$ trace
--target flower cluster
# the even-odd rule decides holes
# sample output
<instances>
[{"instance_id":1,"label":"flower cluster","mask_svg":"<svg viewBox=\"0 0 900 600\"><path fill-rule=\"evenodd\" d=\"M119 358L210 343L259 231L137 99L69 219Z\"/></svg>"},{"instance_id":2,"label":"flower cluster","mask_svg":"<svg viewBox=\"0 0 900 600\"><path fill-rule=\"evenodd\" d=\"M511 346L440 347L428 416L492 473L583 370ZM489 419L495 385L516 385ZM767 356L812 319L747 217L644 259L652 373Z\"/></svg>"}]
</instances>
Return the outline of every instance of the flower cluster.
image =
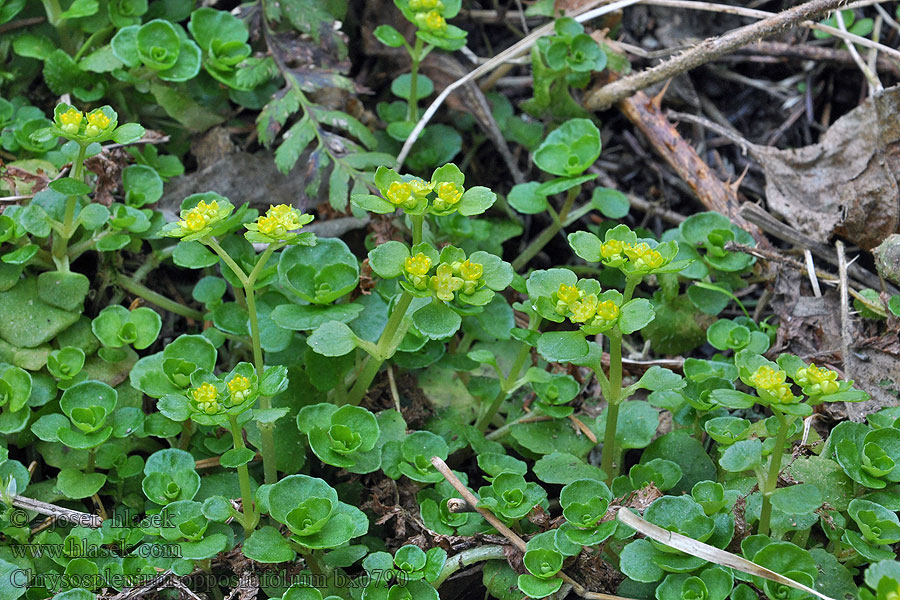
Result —
<instances>
[{"instance_id":1,"label":"flower cluster","mask_svg":"<svg viewBox=\"0 0 900 600\"><path fill-rule=\"evenodd\" d=\"M252 386L250 379L244 376L238 374L228 381L227 386L230 396L230 406L241 404L249 398L252 392L251 388Z\"/></svg>"},{"instance_id":2,"label":"flower cluster","mask_svg":"<svg viewBox=\"0 0 900 600\"><path fill-rule=\"evenodd\" d=\"M107 107L98 108L86 114L73 106L62 104L57 109L54 116L54 124L59 134L71 138L78 138L90 140L101 137L115 129L116 123L116 113Z\"/></svg>"},{"instance_id":3,"label":"flower cluster","mask_svg":"<svg viewBox=\"0 0 900 600\"><path fill-rule=\"evenodd\" d=\"M634 244L616 239L611 239L604 242L600 248L603 263L609 267L620 268L630 261L629 271L636 272L647 272L662 267L669 261L658 251L652 248L645 242Z\"/></svg>"},{"instance_id":4,"label":"flower cluster","mask_svg":"<svg viewBox=\"0 0 900 600\"><path fill-rule=\"evenodd\" d=\"M244 235L250 242L272 243L279 242L300 243L313 234L300 234L295 231L314 220L311 215L303 213L289 205L281 204L276 206L271 205L265 214L258 217L255 222L245 224L245 228L249 231Z\"/></svg>"},{"instance_id":5,"label":"flower cluster","mask_svg":"<svg viewBox=\"0 0 900 600\"><path fill-rule=\"evenodd\" d=\"M216 414L222 411L222 407L218 400L219 391L217 387L211 383L205 382L196 388L192 389L190 393L193 405L198 412L209 415Z\"/></svg>"},{"instance_id":6,"label":"flower cluster","mask_svg":"<svg viewBox=\"0 0 900 600\"><path fill-rule=\"evenodd\" d=\"M182 219L178 223L181 227L190 231L195 232L202 230L218 218L219 212L219 207L218 203L215 199L209 203L201 200L194 208L190 209L182 215Z\"/></svg>"},{"instance_id":7,"label":"flower cluster","mask_svg":"<svg viewBox=\"0 0 900 600\"><path fill-rule=\"evenodd\" d=\"M809 396L816 396L832 394L839 391L838 373L829 369L818 367L812 362L808 367L799 369L794 377L796 383L802 387L803 393Z\"/></svg>"},{"instance_id":8,"label":"flower cluster","mask_svg":"<svg viewBox=\"0 0 900 600\"><path fill-rule=\"evenodd\" d=\"M409 0L409 7L415 14L415 21L419 28L426 30L433 33L441 33L447 30L446 18L442 15L445 9L445 5L439 0Z\"/></svg>"},{"instance_id":9,"label":"flower cluster","mask_svg":"<svg viewBox=\"0 0 900 600\"><path fill-rule=\"evenodd\" d=\"M799 398L792 393L790 384L786 383L786 379L787 373L783 370L776 370L767 365L762 365L750 376L749 380L763 398L778 404L792 404L798 402Z\"/></svg>"},{"instance_id":10,"label":"flower cluster","mask_svg":"<svg viewBox=\"0 0 900 600\"><path fill-rule=\"evenodd\" d=\"M434 184L417 178L409 181L404 181L400 180L391 182L384 194L387 200L396 207L410 210L414 210L422 204L422 202L434 188Z\"/></svg>"},{"instance_id":11,"label":"flower cluster","mask_svg":"<svg viewBox=\"0 0 900 600\"><path fill-rule=\"evenodd\" d=\"M368 194L353 194L350 199L357 207L380 214L391 214L401 207L407 214L416 216L431 214L435 216L446 216L457 212L465 216L473 216L482 213L493 205L497 195L484 186L465 187L465 177L456 165L449 163L436 169L429 180L400 174L392 169L382 166L375 171L374 184L382 196Z\"/></svg>"},{"instance_id":12,"label":"flower cluster","mask_svg":"<svg viewBox=\"0 0 900 600\"><path fill-rule=\"evenodd\" d=\"M436 268L434 274L428 276L434 261L422 251L415 255L407 257L404 262L404 272L409 283L414 289L423 292L430 290L434 296L443 301L448 302L454 301L456 291L469 297L486 284L483 280L484 266L469 259L440 263Z\"/></svg>"},{"instance_id":13,"label":"flower cluster","mask_svg":"<svg viewBox=\"0 0 900 600\"><path fill-rule=\"evenodd\" d=\"M560 284L556 294L555 310L559 315L568 317L571 322L582 325L598 332L605 331L611 328L618 319L620 312L620 306L609 292L598 295L599 291L590 293L574 285Z\"/></svg>"},{"instance_id":14,"label":"flower cluster","mask_svg":"<svg viewBox=\"0 0 900 600\"><path fill-rule=\"evenodd\" d=\"M226 198L214 193L197 194L186 199L183 205L191 207L181 209L180 220L165 225L162 230L162 234L172 237L180 238L184 241L198 240L207 236L215 234L216 227L232 214L234 207ZM197 203L191 203L195 198Z\"/></svg>"}]
</instances>

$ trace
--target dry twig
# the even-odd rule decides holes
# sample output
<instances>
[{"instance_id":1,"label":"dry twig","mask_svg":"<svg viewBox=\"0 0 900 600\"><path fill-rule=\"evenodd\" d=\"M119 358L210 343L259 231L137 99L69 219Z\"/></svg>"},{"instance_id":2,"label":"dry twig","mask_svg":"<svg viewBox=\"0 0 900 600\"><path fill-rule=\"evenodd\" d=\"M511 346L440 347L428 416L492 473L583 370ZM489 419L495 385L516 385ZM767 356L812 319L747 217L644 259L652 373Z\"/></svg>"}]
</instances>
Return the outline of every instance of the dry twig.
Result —
<instances>
[{"instance_id":1,"label":"dry twig","mask_svg":"<svg viewBox=\"0 0 900 600\"><path fill-rule=\"evenodd\" d=\"M632 96L638 91L718 58L748 44L776 34L806 21L817 18L845 3L847 0L812 0L812 1L770 16L756 23L734 30L716 38L707 39L681 54L657 66L613 82L595 90L587 96L584 105L590 110L604 110L621 101ZM701 2L683 2L679 5L688 8L708 8L709 3Z\"/></svg>"}]
</instances>

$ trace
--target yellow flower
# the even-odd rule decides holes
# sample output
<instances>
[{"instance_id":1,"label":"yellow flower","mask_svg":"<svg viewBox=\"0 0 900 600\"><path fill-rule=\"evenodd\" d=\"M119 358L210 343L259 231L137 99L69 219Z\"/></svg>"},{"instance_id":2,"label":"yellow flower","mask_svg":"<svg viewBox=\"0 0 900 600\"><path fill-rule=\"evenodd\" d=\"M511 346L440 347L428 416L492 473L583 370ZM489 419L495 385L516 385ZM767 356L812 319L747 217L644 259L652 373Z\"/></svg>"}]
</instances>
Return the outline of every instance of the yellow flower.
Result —
<instances>
[{"instance_id":1,"label":"yellow flower","mask_svg":"<svg viewBox=\"0 0 900 600\"><path fill-rule=\"evenodd\" d=\"M390 184L386 193L387 200L396 206L407 206L414 202L414 195L413 186L407 182L395 181Z\"/></svg>"},{"instance_id":2,"label":"yellow flower","mask_svg":"<svg viewBox=\"0 0 900 600\"><path fill-rule=\"evenodd\" d=\"M421 0L422 9L427 10L435 10L433 9L442 10L444 5L438 0Z\"/></svg>"},{"instance_id":3,"label":"yellow flower","mask_svg":"<svg viewBox=\"0 0 900 600\"><path fill-rule=\"evenodd\" d=\"M596 314L597 318L607 321L615 320L619 315L619 308L611 299L598 303Z\"/></svg>"},{"instance_id":4,"label":"yellow flower","mask_svg":"<svg viewBox=\"0 0 900 600\"><path fill-rule=\"evenodd\" d=\"M583 292L573 285L561 284L560 285L557 292L557 296L560 302L569 305L579 299L583 296Z\"/></svg>"},{"instance_id":5,"label":"yellow flower","mask_svg":"<svg viewBox=\"0 0 900 600\"><path fill-rule=\"evenodd\" d=\"M776 370L766 365L758 368L750 377L751 383L756 387L765 391L781 403L791 403L797 399L791 392L790 385L786 383L786 372L782 370Z\"/></svg>"},{"instance_id":6,"label":"yellow flower","mask_svg":"<svg viewBox=\"0 0 900 600\"><path fill-rule=\"evenodd\" d=\"M299 211L288 205L281 204L276 206L270 205L265 216L260 216L257 220L257 228L261 233L275 237L283 236L288 232L302 227L302 223L299 220Z\"/></svg>"},{"instance_id":7,"label":"yellow flower","mask_svg":"<svg viewBox=\"0 0 900 600\"><path fill-rule=\"evenodd\" d=\"M248 378L240 375L236 375L227 383L232 405L236 405L245 401L250 394L251 382Z\"/></svg>"},{"instance_id":8,"label":"yellow flower","mask_svg":"<svg viewBox=\"0 0 900 600\"><path fill-rule=\"evenodd\" d=\"M623 252L631 259L635 260L639 258L650 249L649 245L645 242L641 242L641 243L634 245L627 243L624 244Z\"/></svg>"},{"instance_id":9,"label":"yellow flower","mask_svg":"<svg viewBox=\"0 0 900 600\"><path fill-rule=\"evenodd\" d=\"M61 129L67 133L72 134L77 134L83 119L83 113L71 106L67 111L59 116L59 120L62 125Z\"/></svg>"},{"instance_id":10,"label":"yellow flower","mask_svg":"<svg viewBox=\"0 0 900 600\"><path fill-rule=\"evenodd\" d=\"M194 232L200 231L210 223L218 214L219 207L217 201L214 200L207 204L206 202L201 200L195 207L187 211L179 224L184 228Z\"/></svg>"},{"instance_id":11,"label":"yellow flower","mask_svg":"<svg viewBox=\"0 0 900 600\"><path fill-rule=\"evenodd\" d=\"M786 373L782 370L776 370L766 365L760 367L751 375L750 380L756 387L764 389L772 389L786 382Z\"/></svg>"},{"instance_id":12,"label":"yellow flower","mask_svg":"<svg viewBox=\"0 0 900 600\"><path fill-rule=\"evenodd\" d=\"M591 294L586 296L582 299L574 302L569 306L573 314L569 319L574 323L584 323L592 319L596 314L599 302L596 294Z\"/></svg>"},{"instance_id":13,"label":"yellow flower","mask_svg":"<svg viewBox=\"0 0 900 600\"><path fill-rule=\"evenodd\" d=\"M612 239L605 242L601 245L600 252L603 259L610 260L621 258L625 245L625 243L619 240Z\"/></svg>"},{"instance_id":14,"label":"yellow flower","mask_svg":"<svg viewBox=\"0 0 900 600\"><path fill-rule=\"evenodd\" d=\"M110 125L111 121L100 109L96 109L87 115L88 126L86 127L85 134L90 137L97 136Z\"/></svg>"},{"instance_id":15,"label":"yellow flower","mask_svg":"<svg viewBox=\"0 0 900 600\"><path fill-rule=\"evenodd\" d=\"M415 179L409 182L412 192L412 194L418 198L422 198L428 195L434 189L434 184L420 179Z\"/></svg>"},{"instance_id":16,"label":"yellow flower","mask_svg":"<svg viewBox=\"0 0 900 600\"><path fill-rule=\"evenodd\" d=\"M443 182L438 184L436 189L437 197L433 202L434 208L439 211L444 211L450 209L459 202L462 196L463 192L455 183L449 182Z\"/></svg>"},{"instance_id":17,"label":"yellow flower","mask_svg":"<svg viewBox=\"0 0 900 600\"><path fill-rule=\"evenodd\" d=\"M430 287L435 292L435 296L441 300L448 302L453 300L455 292L463 286L464 281L459 277L454 276L451 264L443 263L436 268L436 275L432 276L430 280Z\"/></svg>"},{"instance_id":18,"label":"yellow flower","mask_svg":"<svg viewBox=\"0 0 900 600\"><path fill-rule=\"evenodd\" d=\"M213 384L206 382L192 390L191 394L199 410L207 414L213 414L219 412L220 408L218 401L218 390Z\"/></svg>"},{"instance_id":19,"label":"yellow flower","mask_svg":"<svg viewBox=\"0 0 900 600\"><path fill-rule=\"evenodd\" d=\"M483 274L483 265L477 263L473 263L468 259L460 264L459 270L460 274L464 280L472 282L479 280Z\"/></svg>"},{"instance_id":20,"label":"yellow flower","mask_svg":"<svg viewBox=\"0 0 900 600\"><path fill-rule=\"evenodd\" d=\"M797 382L804 388L804 392L810 395L823 395L832 394L838 391L840 385L837 383L838 373L829 369L817 367L813 362L808 367L799 369L796 376Z\"/></svg>"},{"instance_id":21,"label":"yellow flower","mask_svg":"<svg viewBox=\"0 0 900 600\"><path fill-rule=\"evenodd\" d=\"M446 21L442 15L436 10L431 10L424 16L424 24L425 28L431 31L443 31L447 26Z\"/></svg>"},{"instance_id":22,"label":"yellow flower","mask_svg":"<svg viewBox=\"0 0 900 600\"><path fill-rule=\"evenodd\" d=\"M426 275L430 269L432 262L428 256L421 252L414 256L406 257L404 265L405 269L409 274L420 277Z\"/></svg>"}]
</instances>

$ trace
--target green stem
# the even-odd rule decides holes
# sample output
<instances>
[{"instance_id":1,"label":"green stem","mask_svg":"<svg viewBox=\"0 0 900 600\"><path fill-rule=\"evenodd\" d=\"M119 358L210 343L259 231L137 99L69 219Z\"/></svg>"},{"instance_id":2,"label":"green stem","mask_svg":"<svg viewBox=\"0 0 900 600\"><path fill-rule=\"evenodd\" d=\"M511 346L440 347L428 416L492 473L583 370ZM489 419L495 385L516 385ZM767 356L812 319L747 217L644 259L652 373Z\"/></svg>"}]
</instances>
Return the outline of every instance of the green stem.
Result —
<instances>
[{"instance_id":1,"label":"green stem","mask_svg":"<svg viewBox=\"0 0 900 600\"><path fill-rule=\"evenodd\" d=\"M247 465L244 464L237 467L243 507L243 517L242 519L245 531L245 536L249 537L255 528L258 521L258 517L253 504L253 498L250 485L250 480ZM245 449L241 428L237 421L236 415L231 415L229 421L235 449Z\"/></svg>"},{"instance_id":2,"label":"green stem","mask_svg":"<svg viewBox=\"0 0 900 600\"><path fill-rule=\"evenodd\" d=\"M418 109L417 84L419 63L422 59L421 55L424 45L423 39L417 37L415 43L414 47L410 54L411 62L410 85L408 103L408 121L415 122L418 120Z\"/></svg>"},{"instance_id":3,"label":"green stem","mask_svg":"<svg viewBox=\"0 0 900 600\"><path fill-rule=\"evenodd\" d=\"M371 355L367 356L356 380L347 397L347 403L358 406L378 372L384 361L393 355L399 342L395 338L413 298L411 294L404 290L393 310L376 346L378 358Z\"/></svg>"},{"instance_id":4,"label":"green stem","mask_svg":"<svg viewBox=\"0 0 900 600\"><path fill-rule=\"evenodd\" d=\"M86 41L81 46L73 59L76 63L81 59L84 54L97 40L102 38L109 34L113 29L112 27L108 27L99 30L90 35Z\"/></svg>"},{"instance_id":5,"label":"green stem","mask_svg":"<svg viewBox=\"0 0 900 600\"><path fill-rule=\"evenodd\" d=\"M604 441L602 455L601 468L608 478L609 484L618 473L618 449L615 442L618 416L621 401L622 381L621 334L615 329L609 334L610 346L609 392Z\"/></svg>"},{"instance_id":6,"label":"green stem","mask_svg":"<svg viewBox=\"0 0 900 600\"><path fill-rule=\"evenodd\" d=\"M580 185L570 189L566 199L561 209L554 219L552 223L545 228L526 248L512 263L514 270L518 271L527 265L529 261L543 249L563 228L568 215L571 210L580 191Z\"/></svg>"},{"instance_id":7,"label":"green stem","mask_svg":"<svg viewBox=\"0 0 900 600\"><path fill-rule=\"evenodd\" d=\"M424 215L410 215L410 219L412 223L413 227L413 240L412 245L414 246L422 242L423 235Z\"/></svg>"},{"instance_id":8,"label":"green stem","mask_svg":"<svg viewBox=\"0 0 900 600\"><path fill-rule=\"evenodd\" d=\"M772 409L779 421L779 428L776 437L776 442L770 458L770 462L765 487L762 491L763 497L758 530L758 534L768 535L770 526L772 507L770 497L776 489L783 455L791 422L785 415L776 409Z\"/></svg>"},{"instance_id":9,"label":"green stem","mask_svg":"<svg viewBox=\"0 0 900 600\"><path fill-rule=\"evenodd\" d=\"M499 545L488 545L468 549L461 552L448 559L445 563L443 568L438 576L432 583L433 588L437 588L452 575L461 569L469 566L478 562L489 560L505 560L504 547Z\"/></svg>"},{"instance_id":10,"label":"green stem","mask_svg":"<svg viewBox=\"0 0 900 600\"><path fill-rule=\"evenodd\" d=\"M242 285L242 286L246 287L248 281L248 277L244 270L238 265L218 243L211 235L199 241L209 245L238 278Z\"/></svg>"},{"instance_id":11,"label":"green stem","mask_svg":"<svg viewBox=\"0 0 900 600\"><path fill-rule=\"evenodd\" d=\"M526 362L530 357L531 346L521 341L521 346L514 362L507 376L500 381L500 390L486 411L480 416L476 422L476 426L480 431L484 432L491 422L517 380L522 369ZM535 314L532 314L529 325L529 330L536 330L540 323L540 317Z\"/></svg>"},{"instance_id":12,"label":"green stem","mask_svg":"<svg viewBox=\"0 0 900 600\"><path fill-rule=\"evenodd\" d=\"M250 324L252 349L255 367L260 382L264 372L264 363L262 353L260 332L257 311L255 301L255 282L272 255L278 248L278 244L270 244L262 254L244 284L244 288ZM271 423L257 423L261 437L261 452L263 460L264 478L266 484L274 484L277 480L277 471L275 463L275 451L273 427ZM259 401L261 410L267 410L271 408L271 399L267 396L259 395Z\"/></svg>"},{"instance_id":13,"label":"green stem","mask_svg":"<svg viewBox=\"0 0 900 600\"><path fill-rule=\"evenodd\" d=\"M181 316L198 321L203 321L204 315L202 312L192 309L168 298L154 291L126 276L119 274L116 279L117 284L122 288L133 294L138 296L163 309Z\"/></svg>"},{"instance_id":14,"label":"green stem","mask_svg":"<svg viewBox=\"0 0 900 600\"><path fill-rule=\"evenodd\" d=\"M66 198L66 203L62 231L55 234L51 250L53 259L59 271L68 272L70 263L68 255L68 244L75 232L75 214L78 196L71 195ZM79 145L78 153L72 167L72 178L83 182L84 160L87 146Z\"/></svg>"}]
</instances>

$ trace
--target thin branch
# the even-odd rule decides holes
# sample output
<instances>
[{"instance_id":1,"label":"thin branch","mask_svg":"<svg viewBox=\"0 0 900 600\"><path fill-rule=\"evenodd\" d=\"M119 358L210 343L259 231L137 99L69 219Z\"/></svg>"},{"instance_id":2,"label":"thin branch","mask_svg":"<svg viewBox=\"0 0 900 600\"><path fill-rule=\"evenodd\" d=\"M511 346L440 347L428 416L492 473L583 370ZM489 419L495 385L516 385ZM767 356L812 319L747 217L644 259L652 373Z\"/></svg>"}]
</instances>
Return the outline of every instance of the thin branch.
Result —
<instances>
[{"instance_id":1,"label":"thin branch","mask_svg":"<svg viewBox=\"0 0 900 600\"><path fill-rule=\"evenodd\" d=\"M416 141L424 128L449 95L454 91L468 82L487 74L500 66L510 59L526 53L541 37L553 33L554 29L552 22L541 27L510 47L496 55L490 60L449 85L444 89L424 112L405 142L398 156L396 168L400 169ZM601 0L593 0L586 5L569 15L580 23L640 2L643 0L619 0L608 5L593 9Z\"/></svg>"},{"instance_id":2,"label":"thin branch","mask_svg":"<svg viewBox=\"0 0 900 600\"><path fill-rule=\"evenodd\" d=\"M845 45L859 68L863 73L871 88L870 93L880 93L884 88L877 76L864 61L853 43L845 41ZM843 16L842 11L839 10L834 12L839 29L845 33L849 33L846 26Z\"/></svg>"},{"instance_id":3,"label":"thin branch","mask_svg":"<svg viewBox=\"0 0 900 600\"><path fill-rule=\"evenodd\" d=\"M809 20L817 18L843 4L847 0L812 0L812 1L776 14L753 10L742 9L740 15L764 19L756 23L736 29L716 38L707 39L681 54L657 66L613 82L590 93L583 104L590 110L603 110L643 89L723 56L739 48L773 35L800 24L806 25ZM674 6L685 8L721 12L730 12L736 8L702 2L679 0L646 0L647 4ZM848 37L835 28L829 28L842 38ZM900 52L894 51L895 55L900 56ZM815 23L816 28L823 27ZM865 40L871 45L873 41Z\"/></svg>"},{"instance_id":4,"label":"thin branch","mask_svg":"<svg viewBox=\"0 0 900 600\"><path fill-rule=\"evenodd\" d=\"M449 468L440 457L434 456L430 460L436 470L440 472L452 487L458 491L462 497L500 533L509 540L518 549L522 552L526 552L526 543L521 537L500 521L489 511L478 506L478 499ZM571 585L574 592L581 597L590 600L631 600L620 596L588 591L581 585L561 570L557 575L565 582Z\"/></svg>"}]
</instances>

